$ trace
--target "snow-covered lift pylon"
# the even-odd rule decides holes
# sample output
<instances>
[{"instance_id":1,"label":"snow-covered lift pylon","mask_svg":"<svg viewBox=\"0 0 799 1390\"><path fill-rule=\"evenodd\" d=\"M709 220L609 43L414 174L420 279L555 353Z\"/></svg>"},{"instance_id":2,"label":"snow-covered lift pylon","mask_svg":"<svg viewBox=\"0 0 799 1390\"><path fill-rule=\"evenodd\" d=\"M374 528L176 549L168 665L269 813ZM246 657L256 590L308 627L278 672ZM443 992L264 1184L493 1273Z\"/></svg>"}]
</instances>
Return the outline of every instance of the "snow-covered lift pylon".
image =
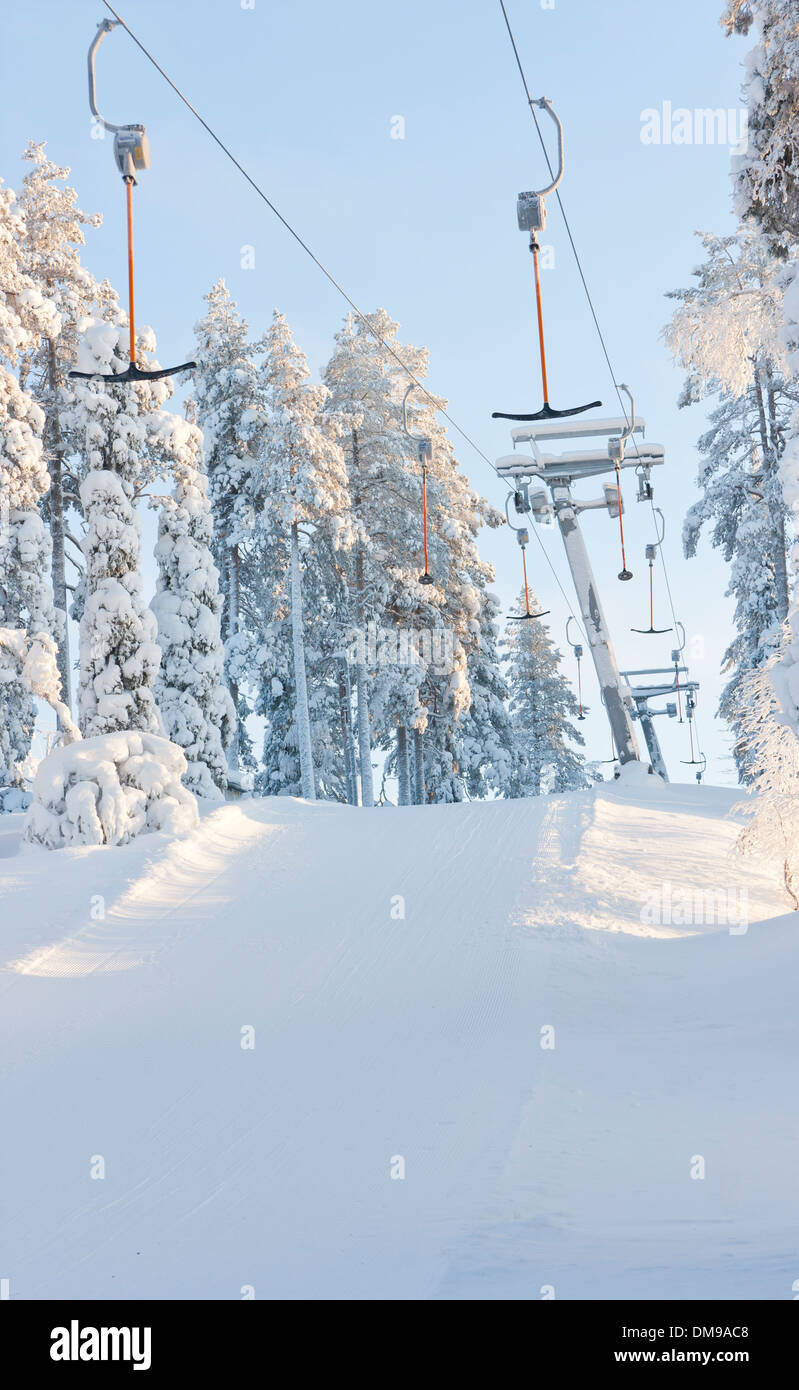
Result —
<instances>
[{"instance_id":1,"label":"snow-covered lift pylon","mask_svg":"<svg viewBox=\"0 0 799 1390\"><path fill-rule=\"evenodd\" d=\"M580 406L562 410L553 409L549 403L549 395L543 318L539 255L540 248L536 234L544 229L546 221L546 197L558 187L564 175L564 137L562 124L548 99L543 97L532 103L547 111L557 127L559 169L551 183L541 190L519 193L517 200L517 220L520 231L529 231L530 237L529 245L533 258L541 374L544 401L540 410L534 413L516 414L494 411L492 417L524 421L546 420L573 416L602 405L602 401L597 400Z\"/></svg>"},{"instance_id":2,"label":"snow-covered lift pylon","mask_svg":"<svg viewBox=\"0 0 799 1390\"><path fill-rule=\"evenodd\" d=\"M126 198L129 316L129 366L123 373L82 372L74 370L69 373L70 378L89 380L98 377L118 383L147 381L167 377L196 367L196 362L188 361L171 368L144 369L136 364L132 196L132 188L137 183L136 172L147 169L150 164L149 144L144 126L140 124L114 125L106 120L98 110L96 98L95 57L98 48L107 33L119 25L119 21L106 19L101 21L88 53L88 69L89 103L92 114L105 130L114 133L114 156L125 186Z\"/></svg>"}]
</instances>

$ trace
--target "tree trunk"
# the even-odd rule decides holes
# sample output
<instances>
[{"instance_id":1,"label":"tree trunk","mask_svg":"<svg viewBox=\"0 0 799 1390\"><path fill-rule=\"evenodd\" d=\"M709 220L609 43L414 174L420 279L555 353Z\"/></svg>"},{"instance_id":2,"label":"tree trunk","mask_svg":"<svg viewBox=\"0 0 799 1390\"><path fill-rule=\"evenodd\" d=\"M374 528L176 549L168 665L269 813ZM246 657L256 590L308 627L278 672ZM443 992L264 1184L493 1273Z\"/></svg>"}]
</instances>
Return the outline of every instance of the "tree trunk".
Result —
<instances>
[{"instance_id":1,"label":"tree trunk","mask_svg":"<svg viewBox=\"0 0 799 1390\"><path fill-rule=\"evenodd\" d=\"M422 731L415 727L413 731L414 773L414 804L420 805L424 804L425 796L424 753Z\"/></svg>"},{"instance_id":2,"label":"tree trunk","mask_svg":"<svg viewBox=\"0 0 799 1390\"><path fill-rule=\"evenodd\" d=\"M54 605L63 620L63 628L57 640L57 663L61 680L62 700L69 710L72 706L71 687L71 672L68 619L68 604L65 571L65 543L62 466L64 457L57 412L57 397L58 385L56 352L54 340L48 340L48 377L50 418L44 433L53 445L52 456L48 461L50 481L49 497L52 549L52 578ZM59 728L64 727L59 717Z\"/></svg>"},{"instance_id":3,"label":"tree trunk","mask_svg":"<svg viewBox=\"0 0 799 1390\"><path fill-rule=\"evenodd\" d=\"M397 727L397 745L396 749L397 761L398 789L398 805L407 807L410 803L410 779L409 756L407 729L403 724Z\"/></svg>"},{"instance_id":4,"label":"tree trunk","mask_svg":"<svg viewBox=\"0 0 799 1390\"><path fill-rule=\"evenodd\" d=\"M358 718L358 737L361 783L361 805L371 808L374 804L374 788L371 758L371 723L368 699L368 680L365 659L357 663L355 669ZM355 564L356 608L357 621L365 642L365 630L366 626L364 568L363 552L360 541L357 546ZM356 470L360 470L357 430L353 430L352 435L354 465ZM356 511L359 504L356 496Z\"/></svg>"},{"instance_id":5,"label":"tree trunk","mask_svg":"<svg viewBox=\"0 0 799 1390\"><path fill-rule=\"evenodd\" d=\"M351 693L348 666L343 658L339 671L338 684L347 797L348 804L358 806L358 789L357 766L351 708Z\"/></svg>"},{"instance_id":6,"label":"tree trunk","mask_svg":"<svg viewBox=\"0 0 799 1390\"><path fill-rule=\"evenodd\" d=\"M761 369L758 365L755 369L754 379L758 408L758 418L765 477L766 481L764 491L770 522L775 538L774 553L775 587L778 615L781 623L787 615L789 606L789 589L787 568L784 499L778 475L778 444L774 437L775 421L773 413L773 393L769 392L769 413L771 417L771 430L766 415L766 396L761 375Z\"/></svg>"},{"instance_id":7,"label":"tree trunk","mask_svg":"<svg viewBox=\"0 0 799 1390\"><path fill-rule=\"evenodd\" d=\"M300 761L302 794L306 800L315 801L316 797L305 661L302 597L302 584L299 554L298 527L294 522L291 527L291 610L295 687L295 713Z\"/></svg>"},{"instance_id":8,"label":"tree trunk","mask_svg":"<svg viewBox=\"0 0 799 1390\"><path fill-rule=\"evenodd\" d=\"M226 646L239 631L239 555L238 546L234 545L227 550L227 592L228 602ZM233 777L238 776L240 769L239 707L239 691L237 682L228 675L228 685L236 716L235 729L227 754L228 767Z\"/></svg>"}]
</instances>

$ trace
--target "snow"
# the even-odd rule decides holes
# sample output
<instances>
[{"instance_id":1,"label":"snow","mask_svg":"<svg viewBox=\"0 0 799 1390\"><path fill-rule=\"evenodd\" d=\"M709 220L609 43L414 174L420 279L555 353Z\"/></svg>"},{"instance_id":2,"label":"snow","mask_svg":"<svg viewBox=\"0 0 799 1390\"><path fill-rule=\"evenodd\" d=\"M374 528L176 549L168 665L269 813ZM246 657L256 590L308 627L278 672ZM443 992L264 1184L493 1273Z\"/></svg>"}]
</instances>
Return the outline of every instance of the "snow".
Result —
<instances>
[{"instance_id":1,"label":"snow","mask_svg":"<svg viewBox=\"0 0 799 1390\"><path fill-rule=\"evenodd\" d=\"M121 730L84 739L54 750L39 764L33 786L33 801L27 814L25 836L29 842L52 849L82 845L96 846L124 844L143 831L168 830L177 835L193 829L198 817L195 797L180 783L188 765L182 750L162 737L142 732Z\"/></svg>"},{"instance_id":2,"label":"snow","mask_svg":"<svg viewBox=\"0 0 799 1390\"><path fill-rule=\"evenodd\" d=\"M249 1283L258 1298L534 1298L552 1284L558 1298L790 1298L795 1269L799 1143L785 1103L795 1092L797 926L767 862L735 858L734 792L670 785L626 774L621 781L562 796L374 811L277 797L212 808L185 838L149 834L122 848L13 852L13 817L0 846L0 887L6 896L0 1037L5 1072L3 1186L15 1199L6 1216L2 1268L13 1298L238 1298ZM675 902L679 891L734 894L748 927L653 919L652 901ZM689 1176L697 1154L707 1163L703 1181ZM89 1177L97 1155L106 1160L104 1180ZM551 1025L556 1047L540 1045Z\"/></svg>"}]
</instances>

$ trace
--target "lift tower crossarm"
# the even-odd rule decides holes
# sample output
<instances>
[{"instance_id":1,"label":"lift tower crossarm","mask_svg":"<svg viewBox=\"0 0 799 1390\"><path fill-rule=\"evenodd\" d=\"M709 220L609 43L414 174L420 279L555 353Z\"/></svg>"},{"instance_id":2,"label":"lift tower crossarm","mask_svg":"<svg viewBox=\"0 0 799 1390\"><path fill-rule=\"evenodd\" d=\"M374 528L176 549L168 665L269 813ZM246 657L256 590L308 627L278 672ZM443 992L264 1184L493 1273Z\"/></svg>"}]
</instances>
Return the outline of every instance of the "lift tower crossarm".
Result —
<instances>
[{"instance_id":1,"label":"lift tower crossarm","mask_svg":"<svg viewBox=\"0 0 799 1390\"><path fill-rule=\"evenodd\" d=\"M633 724L639 714L628 685L623 685L587 551L578 523L580 512L606 506L611 515L621 517L621 497L618 481L620 469L634 467L648 479L650 467L665 463L665 451L661 445L636 446L636 457L626 458L626 444L634 434L643 434L644 422L636 413L628 387L620 387L631 397L631 417L587 420L538 420L512 431L514 443L526 441L532 445L532 455L509 454L497 461L497 472L504 477L518 479L537 477L547 485L563 541L585 627L588 642L621 765L641 758ZM571 489L575 481L608 473L616 473L616 489L605 488L605 498L599 503L574 499ZM540 443L549 440L567 441L590 438L607 440L603 447L551 456L541 452ZM608 496L611 489L619 500L614 512ZM537 519L544 515L544 507L532 508ZM657 771L665 773L661 756Z\"/></svg>"},{"instance_id":2,"label":"lift tower crossarm","mask_svg":"<svg viewBox=\"0 0 799 1390\"><path fill-rule=\"evenodd\" d=\"M533 441L581 438L602 438L616 435L620 436L630 428L629 423L624 417L589 420L554 420L531 424L515 428L510 433L515 444ZM645 430L645 421L638 416L632 432L643 435Z\"/></svg>"}]
</instances>

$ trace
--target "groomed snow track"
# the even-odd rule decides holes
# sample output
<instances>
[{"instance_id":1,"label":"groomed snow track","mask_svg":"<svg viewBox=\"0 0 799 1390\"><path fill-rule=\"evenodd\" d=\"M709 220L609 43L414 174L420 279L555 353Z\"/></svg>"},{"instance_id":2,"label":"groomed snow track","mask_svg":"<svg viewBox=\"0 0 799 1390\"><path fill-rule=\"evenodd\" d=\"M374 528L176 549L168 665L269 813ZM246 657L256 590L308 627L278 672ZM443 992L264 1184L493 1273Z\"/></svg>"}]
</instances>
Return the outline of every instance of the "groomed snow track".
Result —
<instances>
[{"instance_id":1,"label":"groomed snow track","mask_svg":"<svg viewBox=\"0 0 799 1390\"><path fill-rule=\"evenodd\" d=\"M765 868L733 857L732 793L663 785L650 778L537 801L365 811L282 799L236 803L216 810L184 842L148 835L126 849L14 853L13 818L0 857L5 908L0 1003L0 1066L3 1119L0 1272L13 1298L238 1298L251 1285L257 1298L539 1298L547 1285L561 1298L658 1297L789 1298L796 1269L796 968L799 926ZM732 933L726 924L653 923L643 907L680 889L745 892L749 929Z\"/></svg>"}]
</instances>

